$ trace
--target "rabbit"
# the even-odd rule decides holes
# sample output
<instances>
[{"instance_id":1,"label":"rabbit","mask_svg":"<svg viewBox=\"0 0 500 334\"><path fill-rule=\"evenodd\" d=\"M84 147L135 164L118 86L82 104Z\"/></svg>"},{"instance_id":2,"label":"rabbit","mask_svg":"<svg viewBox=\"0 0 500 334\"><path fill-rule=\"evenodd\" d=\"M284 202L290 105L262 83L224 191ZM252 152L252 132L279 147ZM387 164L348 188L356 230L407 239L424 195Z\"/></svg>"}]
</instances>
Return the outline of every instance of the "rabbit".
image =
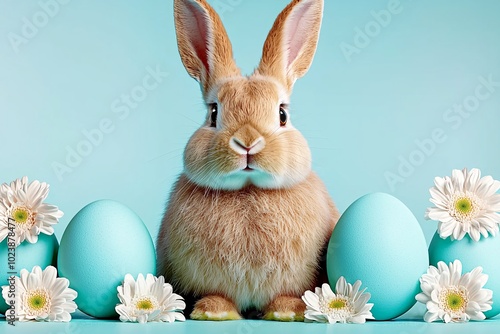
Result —
<instances>
[{"instance_id":1,"label":"rabbit","mask_svg":"<svg viewBox=\"0 0 500 334\"><path fill-rule=\"evenodd\" d=\"M189 75L199 82L206 110L205 121L188 141L183 157L184 169L172 189L157 238L157 274L164 275L179 293L195 297L190 319L205 320L241 320L245 311L253 310L265 319L281 321L303 321L306 307L301 298L304 292L317 286L321 272L319 263L338 218L339 214L323 182L311 169L311 153L306 140L292 124L289 109L289 101L295 81L307 72L312 62L318 41L323 9L323 0L294 0L279 14L265 42L260 63L252 75L243 76L233 60L232 47L220 17L205 0L174 0L174 16L178 47L181 59Z\"/></svg>"}]
</instances>

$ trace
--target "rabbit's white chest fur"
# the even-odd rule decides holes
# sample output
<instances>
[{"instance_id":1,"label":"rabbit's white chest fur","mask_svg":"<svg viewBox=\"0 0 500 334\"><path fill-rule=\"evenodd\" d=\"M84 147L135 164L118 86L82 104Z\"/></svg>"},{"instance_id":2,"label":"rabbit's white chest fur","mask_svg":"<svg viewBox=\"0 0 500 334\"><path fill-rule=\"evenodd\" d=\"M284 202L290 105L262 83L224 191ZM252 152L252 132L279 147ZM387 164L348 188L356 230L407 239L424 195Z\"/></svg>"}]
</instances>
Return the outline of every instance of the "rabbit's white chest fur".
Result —
<instances>
[{"instance_id":1,"label":"rabbit's white chest fur","mask_svg":"<svg viewBox=\"0 0 500 334\"><path fill-rule=\"evenodd\" d=\"M198 187L182 176L176 185L160 231L158 242L158 273L166 276L180 292L198 295L221 294L233 300L241 311L252 306L260 309L278 295L283 294L300 296L305 290L314 288L319 255L330 235L338 216L322 184L312 172L306 181L290 189L276 190L265 190L253 187L239 191L221 192Z\"/></svg>"}]
</instances>

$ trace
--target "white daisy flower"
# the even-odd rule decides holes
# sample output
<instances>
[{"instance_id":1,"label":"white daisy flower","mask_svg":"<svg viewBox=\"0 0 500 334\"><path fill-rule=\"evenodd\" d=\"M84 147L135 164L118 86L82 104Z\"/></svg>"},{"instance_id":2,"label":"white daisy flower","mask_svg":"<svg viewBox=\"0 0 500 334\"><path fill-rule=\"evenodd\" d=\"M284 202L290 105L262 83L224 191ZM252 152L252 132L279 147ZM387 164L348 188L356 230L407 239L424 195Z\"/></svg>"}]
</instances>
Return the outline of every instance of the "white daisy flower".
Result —
<instances>
[{"instance_id":1,"label":"white daisy flower","mask_svg":"<svg viewBox=\"0 0 500 334\"><path fill-rule=\"evenodd\" d=\"M430 266L426 274L423 275L420 280L420 285L422 292L415 296L416 300L426 305L427 309L424 319L427 322L432 322L440 319L446 323L451 322L466 322L470 320L485 320L484 312L492 309L492 291L488 289L483 288L488 279L488 275L482 273L482 267L477 267L470 272L462 275L462 263L458 260L456 260L448 266L440 260L438 267Z\"/></svg>"},{"instance_id":2,"label":"white daisy flower","mask_svg":"<svg viewBox=\"0 0 500 334\"><path fill-rule=\"evenodd\" d=\"M186 305L181 296L174 293L171 285L165 282L163 275L157 278L151 274L147 274L146 278L141 274L139 274L136 282L130 274L127 274L122 285L117 287L118 293L118 297L121 303L115 307L116 312L120 315L120 321L126 321L143 323L156 321L173 322L176 320L185 321L185 317L180 311L184 310Z\"/></svg>"},{"instance_id":3,"label":"white daisy flower","mask_svg":"<svg viewBox=\"0 0 500 334\"><path fill-rule=\"evenodd\" d=\"M31 243L37 243L40 232L51 236L54 232L52 225L58 223L58 219L63 216L63 212L56 207L42 202L46 199L49 191L49 185L36 180L28 184L28 178L24 177L14 181L9 185L5 183L0 186L0 242L6 238L9 232L9 227L13 225L15 236L13 237L16 247L25 240Z\"/></svg>"},{"instance_id":4,"label":"white daisy flower","mask_svg":"<svg viewBox=\"0 0 500 334\"><path fill-rule=\"evenodd\" d=\"M333 292L328 284L323 284L321 288L315 287L315 294L311 291L306 291L302 298L306 305L306 310L304 315L306 321L310 321L336 323L336 322L345 323L365 323L367 319L374 319L371 311L373 304L367 303L371 296L369 293L364 293L366 288L361 291L359 289L362 283L358 280L352 285L346 282L345 277L340 277L336 284L336 293Z\"/></svg>"},{"instance_id":5,"label":"white daisy flower","mask_svg":"<svg viewBox=\"0 0 500 334\"><path fill-rule=\"evenodd\" d=\"M15 304L15 318L20 321L27 321L31 320L44 321L69 322L71 319L71 313L75 312L77 306L74 301L77 296L77 292L69 287L69 281L65 278L57 278L57 271L55 267L49 265L43 272L39 266L35 266L30 274L25 268L20 271L20 277L15 277L15 298L11 298L12 296L9 292L10 286L2 286L2 295L9 306L12 299Z\"/></svg>"},{"instance_id":6,"label":"white daisy flower","mask_svg":"<svg viewBox=\"0 0 500 334\"><path fill-rule=\"evenodd\" d=\"M444 239L450 236L452 240L461 240L467 233L475 241L479 240L481 235L487 239L489 233L494 236L499 232L500 216L500 194L495 193L500 189L500 181L495 180L490 176L481 177L481 173L479 169L472 169L470 172L466 169L461 170L453 170L452 177L436 177L434 181L435 186L430 189L431 197L430 201L436 205L436 207L428 208L426 212L426 218L439 221L438 230L440 237Z\"/></svg>"}]
</instances>

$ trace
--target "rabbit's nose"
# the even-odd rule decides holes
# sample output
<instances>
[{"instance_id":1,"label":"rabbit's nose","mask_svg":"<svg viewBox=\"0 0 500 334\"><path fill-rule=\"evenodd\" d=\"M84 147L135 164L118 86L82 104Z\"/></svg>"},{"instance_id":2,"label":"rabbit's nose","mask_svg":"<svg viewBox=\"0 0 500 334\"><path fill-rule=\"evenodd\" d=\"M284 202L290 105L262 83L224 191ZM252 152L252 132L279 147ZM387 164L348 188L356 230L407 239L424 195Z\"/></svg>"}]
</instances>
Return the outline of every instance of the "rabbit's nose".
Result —
<instances>
[{"instance_id":1,"label":"rabbit's nose","mask_svg":"<svg viewBox=\"0 0 500 334\"><path fill-rule=\"evenodd\" d=\"M230 147L239 154L246 155L252 155L256 154L261 151L264 147L265 145L265 141L263 137L261 136L256 139L249 145L245 144L241 139L235 136L232 136L230 140Z\"/></svg>"}]
</instances>

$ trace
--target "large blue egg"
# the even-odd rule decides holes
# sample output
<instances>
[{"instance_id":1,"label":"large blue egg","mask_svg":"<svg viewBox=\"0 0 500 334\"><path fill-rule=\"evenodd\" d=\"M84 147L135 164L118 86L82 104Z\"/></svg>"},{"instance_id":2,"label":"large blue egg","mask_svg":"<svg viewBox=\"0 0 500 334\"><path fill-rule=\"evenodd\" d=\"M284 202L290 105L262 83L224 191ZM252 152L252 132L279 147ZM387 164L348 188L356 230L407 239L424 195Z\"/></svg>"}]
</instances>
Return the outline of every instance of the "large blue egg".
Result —
<instances>
[{"instance_id":1,"label":"large blue egg","mask_svg":"<svg viewBox=\"0 0 500 334\"><path fill-rule=\"evenodd\" d=\"M437 266L438 261L443 261L447 264L457 259L462 262L462 274L470 271L479 266L483 267L483 272L489 276L485 288L493 290L493 301L492 310L484 312L486 317L490 318L500 314L500 237L491 237L485 238L481 237L477 243L467 235L461 240L452 241L450 238L442 239L437 232L433 238L429 247L430 264Z\"/></svg>"},{"instance_id":2,"label":"large blue egg","mask_svg":"<svg viewBox=\"0 0 500 334\"><path fill-rule=\"evenodd\" d=\"M148 274L155 274L156 264L154 245L147 228L137 214L124 205L112 200L99 200L86 206L78 212L70 222L62 237L58 257L58 269L60 275L69 279L71 287L79 293L75 301L81 311L89 315L100 318L110 318L117 317L115 307L119 302L117 295L117 288L122 282L128 272L135 278L139 273Z\"/></svg>"},{"instance_id":3,"label":"large blue egg","mask_svg":"<svg viewBox=\"0 0 500 334\"><path fill-rule=\"evenodd\" d=\"M419 279L427 270L429 261L426 241L422 230L414 215L400 200L388 194L382 193L373 193L361 197L348 207L339 220L333 232L329 243L327 257L327 271L330 284L333 288L339 276L344 276L348 282L352 284L357 280L362 280L362 288L366 287L371 296L370 303L374 303L372 314L376 320L388 320L400 316L411 308L416 302L415 297L420 291Z\"/></svg>"},{"instance_id":4,"label":"large blue egg","mask_svg":"<svg viewBox=\"0 0 500 334\"><path fill-rule=\"evenodd\" d=\"M13 271L9 264L9 254L8 250L7 239L4 239L0 244L0 286L8 285L7 280L11 275L8 273L13 272L17 273L13 276L20 276L21 269L25 269L31 272L34 266L39 266L43 269L50 265L56 266L57 254L59 245L55 235L40 234L36 243L32 244L25 240L15 250L15 256L14 263ZM0 311L3 315L8 307L3 298L0 297ZM12 261L12 256L10 256Z\"/></svg>"}]
</instances>

